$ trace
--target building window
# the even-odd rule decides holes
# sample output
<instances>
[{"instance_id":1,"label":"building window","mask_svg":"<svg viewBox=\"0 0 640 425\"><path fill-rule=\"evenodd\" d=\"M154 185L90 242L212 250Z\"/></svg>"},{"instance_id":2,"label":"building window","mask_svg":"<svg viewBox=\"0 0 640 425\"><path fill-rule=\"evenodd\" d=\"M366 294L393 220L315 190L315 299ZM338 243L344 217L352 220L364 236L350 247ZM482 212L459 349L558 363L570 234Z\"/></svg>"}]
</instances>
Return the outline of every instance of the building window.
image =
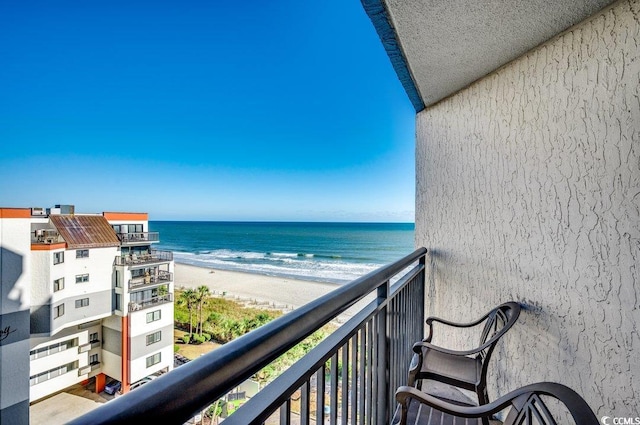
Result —
<instances>
[{"instance_id":1,"label":"building window","mask_svg":"<svg viewBox=\"0 0 640 425\"><path fill-rule=\"evenodd\" d=\"M75 301L75 306L76 308L80 308L89 306L89 298L84 298Z\"/></svg>"},{"instance_id":2,"label":"building window","mask_svg":"<svg viewBox=\"0 0 640 425\"><path fill-rule=\"evenodd\" d=\"M30 360L33 360L44 357L64 351L73 347L77 346L78 342L77 338L57 343L48 346L36 349L30 351Z\"/></svg>"},{"instance_id":3,"label":"building window","mask_svg":"<svg viewBox=\"0 0 640 425\"><path fill-rule=\"evenodd\" d=\"M100 341L99 340L99 335L96 331L95 333L91 333L89 337L89 342L91 343Z\"/></svg>"},{"instance_id":4,"label":"building window","mask_svg":"<svg viewBox=\"0 0 640 425\"><path fill-rule=\"evenodd\" d=\"M60 278L53 281L53 291L56 292L61 290L64 289L64 278Z\"/></svg>"},{"instance_id":5,"label":"building window","mask_svg":"<svg viewBox=\"0 0 640 425\"><path fill-rule=\"evenodd\" d=\"M143 225L141 224L129 224L128 227L128 233L142 233L143 231Z\"/></svg>"},{"instance_id":6,"label":"building window","mask_svg":"<svg viewBox=\"0 0 640 425\"><path fill-rule=\"evenodd\" d=\"M64 251L60 251L58 252L54 252L53 255L53 263L54 265L59 264L64 262Z\"/></svg>"},{"instance_id":7,"label":"building window","mask_svg":"<svg viewBox=\"0 0 640 425\"><path fill-rule=\"evenodd\" d=\"M81 283L88 282L89 280L89 274L83 274L81 275L76 275L75 280L76 278L76 283Z\"/></svg>"},{"instance_id":8,"label":"building window","mask_svg":"<svg viewBox=\"0 0 640 425\"><path fill-rule=\"evenodd\" d=\"M84 249L82 250L76 250L76 258L88 258L89 256L89 251L88 249Z\"/></svg>"},{"instance_id":9,"label":"building window","mask_svg":"<svg viewBox=\"0 0 640 425\"><path fill-rule=\"evenodd\" d=\"M57 318L58 318L64 315L64 303L54 307L54 319Z\"/></svg>"},{"instance_id":10,"label":"building window","mask_svg":"<svg viewBox=\"0 0 640 425\"><path fill-rule=\"evenodd\" d=\"M99 359L98 354L92 354L91 356L90 354L89 363L91 365L97 364L99 363Z\"/></svg>"},{"instance_id":11,"label":"building window","mask_svg":"<svg viewBox=\"0 0 640 425\"><path fill-rule=\"evenodd\" d=\"M155 332L146 336L146 345L150 345L159 342L161 339L161 331L156 331L158 332Z\"/></svg>"},{"instance_id":12,"label":"building window","mask_svg":"<svg viewBox=\"0 0 640 425\"><path fill-rule=\"evenodd\" d=\"M146 367L148 368L156 364L160 363L161 359L161 353L158 353L146 358Z\"/></svg>"},{"instance_id":13,"label":"building window","mask_svg":"<svg viewBox=\"0 0 640 425\"><path fill-rule=\"evenodd\" d=\"M149 323L156 321L161 319L161 310L157 310L152 312L147 313L146 318L146 322Z\"/></svg>"},{"instance_id":14,"label":"building window","mask_svg":"<svg viewBox=\"0 0 640 425\"><path fill-rule=\"evenodd\" d=\"M74 360L74 362L66 364L62 366L57 367L30 377L30 386L33 386L69 372L78 368L78 362Z\"/></svg>"}]
</instances>

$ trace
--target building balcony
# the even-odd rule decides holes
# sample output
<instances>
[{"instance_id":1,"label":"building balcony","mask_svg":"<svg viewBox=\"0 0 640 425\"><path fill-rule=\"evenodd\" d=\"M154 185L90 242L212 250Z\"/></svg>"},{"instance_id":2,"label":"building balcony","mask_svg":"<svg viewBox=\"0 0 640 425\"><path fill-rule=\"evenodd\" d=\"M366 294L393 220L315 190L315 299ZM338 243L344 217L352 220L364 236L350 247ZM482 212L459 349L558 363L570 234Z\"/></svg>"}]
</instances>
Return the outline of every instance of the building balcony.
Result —
<instances>
[{"instance_id":1,"label":"building balcony","mask_svg":"<svg viewBox=\"0 0 640 425\"><path fill-rule=\"evenodd\" d=\"M129 312L133 312L143 310L152 307L156 307L166 303L173 302L173 294L169 293L169 294L162 295L150 298L149 299L137 302L129 302Z\"/></svg>"},{"instance_id":2,"label":"building balcony","mask_svg":"<svg viewBox=\"0 0 640 425\"><path fill-rule=\"evenodd\" d=\"M424 337L425 275L426 249L421 248L399 261L384 267L337 289L245 335L177 368L137 390L126 394L74 420L72 424L141 423L154 422L185 423L268 366L282 355L328 323L334 321L348 310L351 318L334 331L312 350L267 385L224 420L225 424L260 424L275 416L281 424L298 423L376 423L381 424L389 422L395 406L394 394L397 387L406 383L412 352L408 347Z\"/></svg>"},{"instance_id":3,"label":"building balcony","mask_svg":"<svg viewBox=\"0 0 640 425\"><path fill-rule=\"evenodd\" d=\"M122 245L136 245L140 244L143 245L155 242L159 242L159 232L140 232L138 233L118 233L117 235L119 240L121 241Z\"/></svg>"},{"instance_id":4,"label":"building balcony","mask_svg":"<svg viewBox=\"0 0 640 425\"><path fill-rule=\"evenodd\" d=\"M59 243L64 241L59 233L56 229L37 229L32 233L31 242L33 244L54 244Z\"/></svg>"},{"instance_id":5,"label":"building balcony","mask_svg":"<svg viewBox=\"0 0 640 425\"><path fill-rule=\"evenodd\" d=\"M159 284L165 284L169 283L173 281L173 273L166 271L159 271L157 275L143 276L136 277L129 280L129 289L136 289L141 287L154 285Z\"/></svg>"},{"instance_id":6,"label":"building balcony","mask_svg":"<svg viewBox=\"0 0 640 425\"><path fill-rule=\"evenodd\" d=\"M140 254L131 254L115 257L115 266L135 266L156 263L160 263L173 261L173 252L169 251L153 250L148 251L148 252Z\"/></svg>"},{"instance_id":7,"label":"building balcony","mask_svg":"<svg viewBox=\"0 0 640 425\"><path fill-rule=\"evenodd\" d=\"M90 350L101 346L101 341L99 340L95 340L97 341L91 341L78 347L78 352L79 354L90 351Z\"/></svg>"},{"instance_id":8,"label":"building balcony","mask_svg":"<svg viewBox=\"0 0 640 425\"><path fill-rule=\"evenodd\" d=\"M100 368L100 362L98 361L85 366L78 369L78 376L86 375L87 374L91 372Z\"/></svg>"}]
</instances>

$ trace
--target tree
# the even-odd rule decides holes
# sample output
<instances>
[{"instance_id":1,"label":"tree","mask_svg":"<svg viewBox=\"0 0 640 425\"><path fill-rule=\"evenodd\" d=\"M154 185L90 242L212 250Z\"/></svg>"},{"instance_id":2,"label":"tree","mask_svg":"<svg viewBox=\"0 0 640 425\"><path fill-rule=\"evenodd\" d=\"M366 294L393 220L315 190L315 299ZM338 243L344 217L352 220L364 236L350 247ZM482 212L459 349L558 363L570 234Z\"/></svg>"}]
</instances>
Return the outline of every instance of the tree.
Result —
<instances>
[{"instance_id":1,"label":"tree","mask_svg":"<svg viewBox=\"0 0 640 425\"><path fill-rule=\"evenodd\" d=\"M199 335L202 336L203 329L203 320L202 316L204 304L205 304L210 294L209 288L205 285L201 285L196 289L197 309L198 307L199 319L198 323L199 325Z\"/></svg>"},{"instance_id":2,"label":"tree","mask_svg":"<svg viewBox=\"0 0 640 425\"><path fill-rule=\"evenodd\" d=\"M192 315L193 309L197 304L197 293L192 289L185 289L180 295L178 301L181 305L186 306L189 312L189 334L191 338L193 332L192 325Z\"/></svg>"}]
</instances>

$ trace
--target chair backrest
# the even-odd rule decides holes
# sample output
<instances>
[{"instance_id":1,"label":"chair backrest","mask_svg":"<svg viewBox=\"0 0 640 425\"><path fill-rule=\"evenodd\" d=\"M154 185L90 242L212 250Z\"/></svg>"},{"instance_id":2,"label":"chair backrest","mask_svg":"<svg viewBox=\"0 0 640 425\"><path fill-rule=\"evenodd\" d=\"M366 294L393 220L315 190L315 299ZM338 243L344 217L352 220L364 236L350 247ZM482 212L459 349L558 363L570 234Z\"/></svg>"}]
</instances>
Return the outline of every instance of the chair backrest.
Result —
<instances>
[{"instance_id":1,"label":"chair backrest","mask_svg":"<svg viewBox=\"0 0 640 425\"><path fill-rule=\"evenodd\" d=\"M519 304L515 302L508 302L495 307L488 315L480 339L480 345L488 344L486 348L482 350L479 354L486 368L486 363L489 359L497 342L515 323L519 316L521 308Z\"/></svg>"}]
</instances>

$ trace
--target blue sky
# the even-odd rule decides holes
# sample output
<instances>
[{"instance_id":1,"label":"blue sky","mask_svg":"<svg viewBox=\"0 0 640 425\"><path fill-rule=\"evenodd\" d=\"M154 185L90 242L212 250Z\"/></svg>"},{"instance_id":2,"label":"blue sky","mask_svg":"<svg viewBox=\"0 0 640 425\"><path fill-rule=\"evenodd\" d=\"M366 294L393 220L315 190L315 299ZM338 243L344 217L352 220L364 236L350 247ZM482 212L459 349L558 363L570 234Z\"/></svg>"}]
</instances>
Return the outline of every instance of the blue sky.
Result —
<instances>
[{"instance_id":1,"label":"blue sky","mask_svg":"<svg viewBox=\"0 0 640 425\"><path fill-rule=\"evenodd\" d=\"M359 0L218 2L214 1L56 1L2 0L0 10L0 207L22 207L73 204L78 212L147 211L154 220L414 221L414 111Z\"/></svg>"}]
</instances>

